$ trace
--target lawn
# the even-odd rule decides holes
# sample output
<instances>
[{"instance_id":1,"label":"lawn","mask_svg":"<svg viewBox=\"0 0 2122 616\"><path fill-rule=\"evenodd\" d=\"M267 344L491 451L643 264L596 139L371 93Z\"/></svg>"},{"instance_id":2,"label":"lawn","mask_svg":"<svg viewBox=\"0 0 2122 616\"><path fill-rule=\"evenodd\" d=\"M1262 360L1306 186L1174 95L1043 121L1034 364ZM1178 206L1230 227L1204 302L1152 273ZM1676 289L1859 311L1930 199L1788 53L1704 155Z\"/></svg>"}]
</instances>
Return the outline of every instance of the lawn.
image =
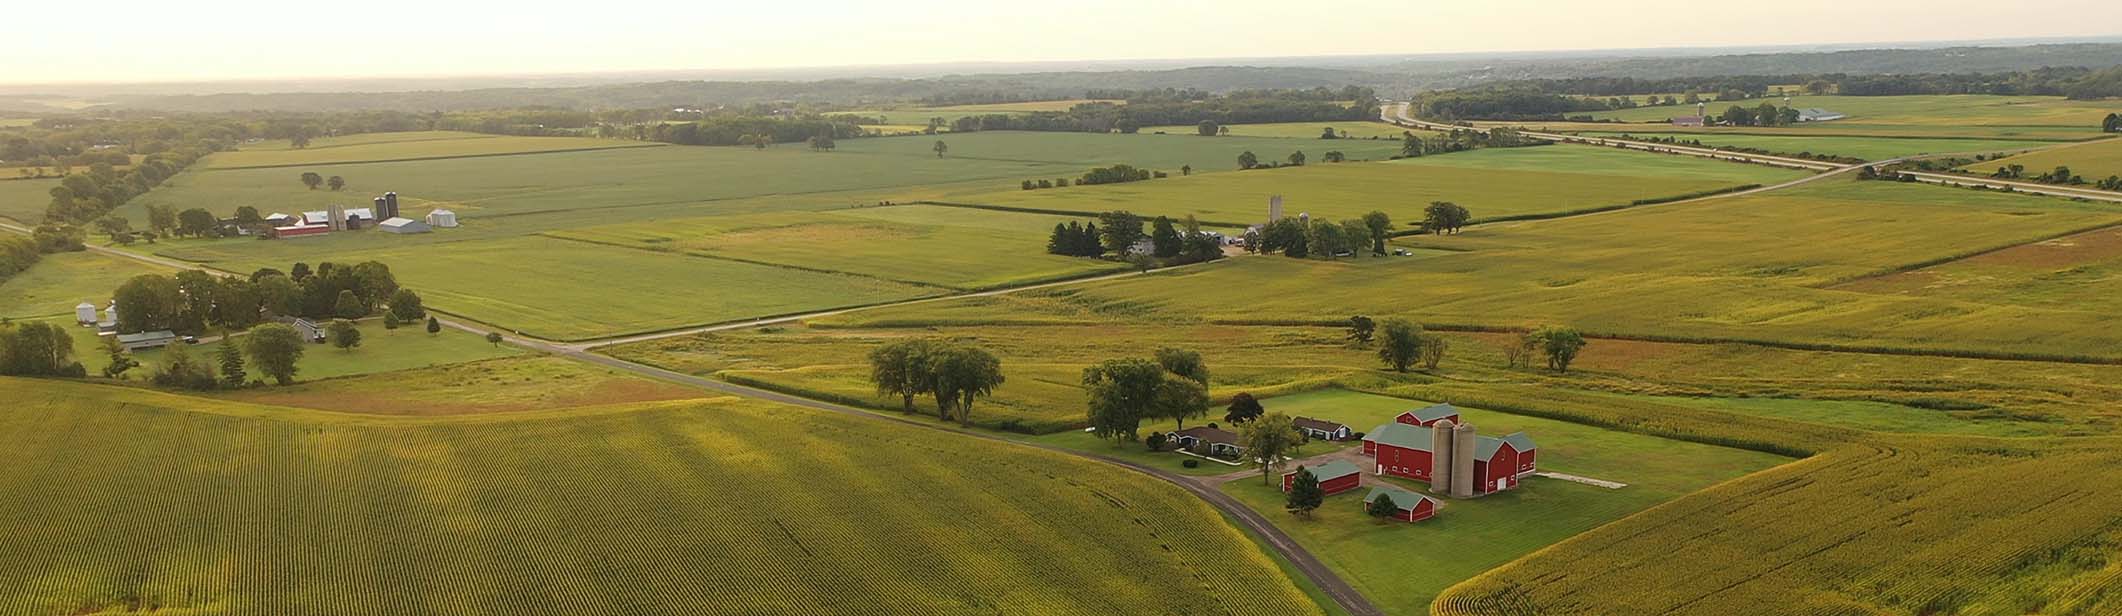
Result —
<instances>
[{"instance_id":1,"label":"lawn","mask_svg":"<svg viewBox=\"0 0 2122 616\"><path fill-rule=\"evenodd\" d=\"M863 275L903 282L968 289L1016 285L1126 269L1118 262L1047 254L1046 242L1055 224L1086 221L1085 217L1064 217L934 206L891 206L832 211L709 217L637 223L550 232L551 236L654 251L701 255Z\"/></svg>"},{"instance_id":2,"label":"lawn","mask_svg":"<svg viewBox=\"0 0 2122 616\"><path fill-rule=\"evenodd\" d=\"M569 137L528 137L445 131L417 131L413 132L375 133L317 139L306 147L298 149L281 140L248 144L234 151L215 153L200 163L204 169L213 170L310 165L488 156L564 151L663 146L655 142Z\"/></svg>"},{"instance_id":3,"label":"lawn","mask_svg":"<svg viewBox=\"0 0 2122 616\"><path fill-rule=\"evenodd\" d=\"M262 387L213 393L214 398L258 404L379 415L434 416L521 412L573 407L708 397L701 389L667 383L556 356L510 356L501 358L335 378L311 380L284 387Z\"/></svg>"},{"instance_id":4,"label":"lawn","mask_svg":"<svg viewBox=\"0 0 2122 616\"><path fill-rule=\"evenodd\" d=\"M1363 515L1361 501L1368 487L1330 497L1309 521L1283 512L1284 494L1253 477L1226 482L1221 488L1267 516L1388 613L1421 613L1435 596L1451 585L1573 535L1713 484L1791 461L1779 456L1607 430L1578 424L1464 408L1461 415L1485 436L1523 430L1540 446L1539 468L1626 483L1627 487L1615 490L1544 478L1529 478L1519 489L1468 501L1446 499L1436 518L1415 524L1379 524ZM1363 430L1430 403L1340 390L1329 390L1263 400L1267 410L1341 421ZM1410 490L1426 491L1427 486L1415 481L1382 480ZM1366 485L1382 481L1366 471Z\"/></svg>"},{"instance_id":5,"label":"lawn","mask_svg":"<svg viewBox=\"0 0 2122 616\"><path fill-rule=\"evenodd\" d=\"M1958 136L1963 137L2060 139L2095 137L2106 114L2113 112L2113 104L2101 101L2073 101L2054 96L1915 95L1907 96L1792 96L1790 106L1798 108L1821 108L1849 115L1846 119L1798 125L1784 130L1799 133L1820 133L1862 135ZM1638 108L1590 113L1594 118L1633 122L1663 122L1671 117L1694 114L1692 105ZM1708 103L1707 111L1714 116L1735 104L1751 109L1765 103L1783 104L1782 97Z\"/></svg>"},{"instance_id":6,"label":"lawn","mask_svg":"<svg viewBox=\"0 0 2122 616\"><path fill-rule=\"evenodd\" d=\"M552 611L747 614L801 610L818 613L1072 613L1317 614L1321 611L1259 547L1195 497L1148 477L1026 448L794 407L726 398L451 418L382 418L218 401L89 384L0 378L0 395L16 404L0 423L10 445L0 459L0 518L18 521L0 541L0 610L24 613L155 611L291 613L535 613ZM700 586L748 589L703 601Z\"/></svg>"},{"instance_id":7,"label":"lawn","mask_svg":"<svg viewBox=\"0 0 2122 616\"><path fill-rule=\"evenodd\" d=\"M1748 184L1767 184L1803 177L1803 172L1752 165L1579 146L1546 146L1484 150L1377 163L1311 164L1307 166L1118 184L1029 191L1008 190L962 198L969 202L1044 210L1095 212L1123 208L1142 214L1198 217L1201 221L1239 225L1264 221L1269 196L1283 195L1285 214L1306 213L1330 220L1352 219L1372 210L1384 211L1401 224L1419 222L1430 201L1452 201L1468 208L1478 220L1547 214L1628 204L1633 200L1675 196ZM1305 145L1314 161L1324 150ZM1215 140L1166 136L1176 141Z\"/></svg>"},{"instance_id":8,"label":"lawn","mask_svg":"<svg viewBox=\"0 0 2122 616\"><path fill-rule=\"evenodd\" d=\"M1798 134L1778 134L1635 132L1587 132L1583 135L1598 137L1619 137L1627 135L1640 139L1674 138L1683 144L1716 147L1752 148L1785 155L1820 154L1876 160L1923 154L1974 153L1986 154L2060 145L2055 142L1993 139L1814 136Z\"/></svg>"},{"instance_id":9,"label":"lawn","mask_svg":"<svg viewBox=\"0 0 2122 616\"><path fill-rule=\"evenodd\" d=\"M2068 166L2074 175L2081 176L2088 182L2095 182L2108 177L2122 174L2122 138L2111 138L2083 144L2057 148L2047 151L2027 153L1997 161L1978 163L1969 166L1967 170L1986 175L2005 165L2021 164L2030 176L2048 173L2059 166Z\"/></svg>"},{"instance_id":10,"label":"lawn","mask_svg":"<svg viewBox=\"0 0 2122 616\"><path fill-rule=\"evenodd\" d=\"M159 273L164 270L133 261L84 251L46 254L30 269L0 281L0 318L17 319L52 316L71 316L79 303L89 301L101 309L107 305L115 289L125 281L140 274Z\"/></svg>"},{"instance_id":11,"label":"lawn","mask_svg":"<svg viewBox=\"0 0 2122 616\"><path fill-rule=\"evenodd\" d=\"M383 328L380 319L367 319L358 326L363 335L360 346L343 350L328 344L309 344L297 364L296 380L305 382L357 375L387 373L521 355L524 351L514 346L489 344L480 335L447 328L437 334L428 334L420 326L408 326L393 330ZM72 327L75 356L91 374L99 374L109 360L92 328ZM168 352L164 349L149 349L130 354L140 365L126 375L134 379L148 379ZM219 345L209 336L205 342L187 346L185 350L193 360L215 366ZM264 377L253 367L249 372L253 381ZM71 317L54 322L72 322Z\"/></svg>"},{"instance_id":12,"label":"lawn","mask_svg":"<svg viewBox=\"0 0 2122 616\"><path fill-rule=\"evenodd\" d=\"M0 217L8 218L25 225L33 225L42 221L51 199L49 191L60 183L56 177L46 179L10 179L0 180Z\"/></svg>"},{"instance_id":13,"label":"lawn","mask_svg":"<svg viewBox=\"0 0 2122 616\"><path fill-rule=\"evenodd\" d=\"M1357 140L1367 140L1372 138L1399 140L1409 129L1401 126L1375 121L1339 121L1335 122L1299 122L1221 125L1228 130L1228 136L1253 137L1271 137L1319 140L1322 147L1334 144L1320 138L1326 128L1333 128L1346 139ZM1171 135L1198 136L1198 127L1194 125L1145 127L1139 130L1144 133L1165 133ZM1430 131L1413 131L1425 137L1437 134Z\"/></svg>"}]
</instances>

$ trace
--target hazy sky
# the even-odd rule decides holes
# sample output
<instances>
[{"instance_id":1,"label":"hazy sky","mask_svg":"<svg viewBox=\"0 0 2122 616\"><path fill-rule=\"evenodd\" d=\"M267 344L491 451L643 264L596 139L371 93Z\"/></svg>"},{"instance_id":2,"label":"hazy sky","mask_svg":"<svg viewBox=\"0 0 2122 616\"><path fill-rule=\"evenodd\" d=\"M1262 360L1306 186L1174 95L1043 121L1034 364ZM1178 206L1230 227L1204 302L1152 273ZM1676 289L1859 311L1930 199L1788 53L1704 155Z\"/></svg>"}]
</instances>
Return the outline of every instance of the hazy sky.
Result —
<instances>
[{"instance_id":1,"label":"hazy sky","mask_svg":"<svg viewBox=\"0 0 2122 616\"><path fill-rule=\"evenodd\" d=\"M8 8L0 48L0 83L536 73L960 62L1403 53L1828 43L2122 34L2110 0L2059 0L2037 4L2040 19L1999 16L2033 7L1985 0L1782 0L1767 3L1661 0L1478 0L1381 2L1080 0L1035 3L976 0L665 2L614 1L492 2L378 0L340 3L228 0L181 3L117 0L93 3L27 2Z\"/></svg>"}]
</instances>

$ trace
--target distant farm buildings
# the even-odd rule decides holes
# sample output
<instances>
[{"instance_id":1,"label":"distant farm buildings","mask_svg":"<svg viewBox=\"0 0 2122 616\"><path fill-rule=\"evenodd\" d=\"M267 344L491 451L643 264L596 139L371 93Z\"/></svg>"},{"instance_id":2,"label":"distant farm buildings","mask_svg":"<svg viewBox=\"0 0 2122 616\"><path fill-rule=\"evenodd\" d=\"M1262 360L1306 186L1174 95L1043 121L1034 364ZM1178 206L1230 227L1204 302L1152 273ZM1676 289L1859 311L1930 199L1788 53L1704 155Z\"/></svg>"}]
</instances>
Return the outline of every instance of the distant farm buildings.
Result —
<instances>
[{"instance_id":1,"label":"distant farm buildings","mask_svg":"<svg viewBox=\"0 0 2122 616\"><path fill-rule=\"evenodd\" d=\"M425 222L433 228L454 228L458 226L457 216L452 211L445 209L437 209L429 212L425 218Z\"/></svg>"},{"instance_id":2,"label":"distant farm buildings","mask_svg":"<svg viewBox=\"0 0 2122 616\"><path fill-rule=\"evenodd\" d=\"M1798 111L1798 116L1797 118L1799 122L1817 122L1837 120L1847 118L1846 114L1840 113L1818 108L1806 108Z\"/></svg>"},{"instance_id":3,"label":"distant farm buildings","mask_svg":"<svg viewBox=\"0 0 2122 616\"><path fill-rule=\"evenodd\" d=\"M1341 441L1349 439L1352 434L1351 429L1344 424L1307 417L1294 417L1293 422L1298 431L1315 440Z\"/></svg>"},{"instance_id":4,"label":"distant farm buildings","mask_svg":"<svg viewBox=\"0 0 2122 616\"><path fill-rule=\"evenodd\" d=\"M431 232L432 228L429 224L421 221L399 217L389 218L378 224L378 229L387 233L402 234L414 234Z\"/></svg>"},{"instance_id":5,"label":"distant farm buildings","mask_svg":"<svg viewBox=\"0 0 2122 616\"><path fill-rule=\"evenodd\" d=\"M181 339L170 330L157 330L159 331L142 332L130 334L117 334L116 338L119 345L127 351L134 351L164 347Z\"/></svg>"},{"instance_id":6,"label":"distant farm buildings","mask_svg":"<svg viewBox=\"0 0 2122 616\"><path fill-rule=\"evenodd\" d=\"M1531 438L1521 432L1499 438L1479 436L1472 425L1459 422L1457 410L1446 404L1401 414L1395 421L1380 426L1364 436L1363 453L1374 458L1375 473L1431 482L1433 491L1462 498L1489 494L1517 487L1520 477L1536 470L1537 446Z\"/></svg>"},{"instance_id":7,"label":"distant farm buildings","mask_svg":"<svg viewBox=\"0 0 2122 616\"><path fill-rule=\"evenodd\" d=\"M1694 116L1680 116L1672 118L1670 122L1672 126L1693 127L1700 127L1705 125L1705 119L1701 116L1698 115Z\"/></svg>"},{"instance_id":8,"label":"distant farm buildings","mask_svg":"<svg viewBox=\"0 0 2122 616\"><path fill-rule=\"evenodd\" d=\"M458 226L457 216L449 210L435 208L422 218L404 217L397 193L387 192L371 200L372 208L347 208L334 204L322 211L305 211L297 215L275 213L263 218L271 229L269 237L286 238L325 234L337 231L358 230L368 226L374 226L388 233L399 234L426 233L438 228L453 228Z\"/></svg>"}]
</instances>

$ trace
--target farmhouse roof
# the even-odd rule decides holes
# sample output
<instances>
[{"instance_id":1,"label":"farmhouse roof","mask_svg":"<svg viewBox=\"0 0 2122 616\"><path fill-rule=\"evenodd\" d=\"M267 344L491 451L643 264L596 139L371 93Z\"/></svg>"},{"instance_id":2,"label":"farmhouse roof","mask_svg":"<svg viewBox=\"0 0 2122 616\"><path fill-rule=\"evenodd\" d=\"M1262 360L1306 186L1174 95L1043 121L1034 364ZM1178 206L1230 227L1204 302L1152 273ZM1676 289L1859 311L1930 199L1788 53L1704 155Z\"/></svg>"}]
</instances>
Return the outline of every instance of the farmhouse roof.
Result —
<instances>
[{"instance_id":1,"label":"farmhouse roof","mask_svg":"<svg viewBox=\"0 0 2122 616\"><path fill-rule=\"evenodd\" d=\"M1446 402L1445 404L1437 404L1410 412L1418 421L1429 422L1454 416L1460 414L1460 410Z\"/></svg>"},{"instance_id":2,"label":"farmhouse roof","mask_svg":"<svg viewBox=\"0 0 2122 616\"><path fill-rule=\"evenodd\" d=\"M1346 425L1336 422L1300 416L1294 418L1293 422L1297 428L1304 429L1311 429L1329 432L1333 432L1347 427Z\"/></svg>"},{"instance_id":3,"label":"farmhouse roof","mask_svg":"<svg viewBox=\"0 0 2122 616\"><path fill-rule=\"evenodd\" d=\"M1183 436L1195 438L1209 443L1238 444L1239 440L1238 436L1234 433L1217 428L1204 426L1199 426L1171 432L1171 437L1175 438Z\"/></svg>"},{"instance_id":4,"label":"farmhouse roof","mask_svg":"<svg viewBox=\"0 0 2122 616\"><path fill-rule=\"evenodd\" d=\"M1299 467L1309 469L1316 479L1322 482L1346 476L1360 474L1360 469L1353 464L1345 460L1336 459L1316 466L1306 467ZM1296 471L1291 470L1284 475L1293 475Z\"/></svg>"},{"instance_id":5,"label":"farmhouse roof","mask_svg":"<svg viewBox=\"0 0 2122 616\"><path fill-rule=\"evenodd\" d=\"M1408 449L1427 452L1431 450L1431 429L1395 422L1388 422L1377 427L1365 435L1365 439L1378 443Z\"/></svg>"},{"instance_id":6,"label":"farmhouse roof","mask_svg":"<svg viewBox=\"0 0 2122 616\"><path fill-rule=\"evenodd\" d=\"M1427 496L1384 484L1373 485L1373 489L1364 498L1365 503L1372 503L1381 495L1389 496L1396 508L1403 510L1414 510L1421 502L1436 500Z\"/></svg>"}]
</instances>

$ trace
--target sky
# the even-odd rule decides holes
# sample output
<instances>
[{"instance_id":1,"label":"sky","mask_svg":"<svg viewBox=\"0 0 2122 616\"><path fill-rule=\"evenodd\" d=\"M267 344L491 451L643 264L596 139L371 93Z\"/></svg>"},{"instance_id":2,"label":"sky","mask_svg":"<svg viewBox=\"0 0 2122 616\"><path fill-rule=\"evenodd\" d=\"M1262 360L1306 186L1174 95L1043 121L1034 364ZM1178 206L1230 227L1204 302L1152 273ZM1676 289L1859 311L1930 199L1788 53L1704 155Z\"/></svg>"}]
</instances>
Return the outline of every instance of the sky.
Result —
<instances>
[{"instance_id":1,"label":"sky","mask_svg":"<svg viewBox=\"0 0 2122 616\"><path fill-rule=\"evenodd\" d=\"M811 0L802 2L718 1L495 2L379 0L334 4L252 0L207 0L185 3L108 0L87 5L32 1L9 9L0 43L0 83L105 82L508 74L909 64L953 62L1196 58L1896 42L2122 34L2122 23L2112 19L1999 18L1995 0L1793 0L1748 4L1696 0L1479 0L1374 2L1087 0L1036 3L995 0ZM2109 0L2057 0L2038 5L2043 16L2113 16Z\"/></svg>"}]
</instances>

